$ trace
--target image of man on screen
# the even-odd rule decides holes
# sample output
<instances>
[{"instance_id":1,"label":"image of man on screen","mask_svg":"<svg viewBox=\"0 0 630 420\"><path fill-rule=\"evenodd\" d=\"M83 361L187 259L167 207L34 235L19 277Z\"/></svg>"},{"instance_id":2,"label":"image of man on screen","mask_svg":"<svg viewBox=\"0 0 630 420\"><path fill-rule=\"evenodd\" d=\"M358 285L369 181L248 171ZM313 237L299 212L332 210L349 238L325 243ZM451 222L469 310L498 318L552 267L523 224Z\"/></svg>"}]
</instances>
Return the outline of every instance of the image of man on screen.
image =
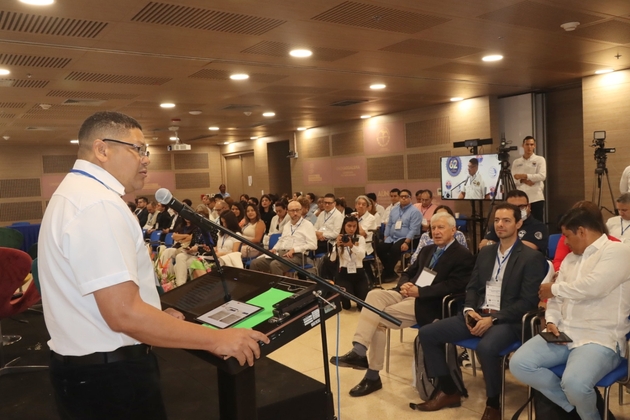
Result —
<instances>
[{"instance_id":1,"label":"image of man on screen","mask_svg":"<svg viewBox=\"0 0 630 420\"><path fill-rule=\"evenodd\" d=\"M468 168L469 176L461 189L458 199L490 199L490 194L486 192L486 187L481 174L478 172L479 168L479 162L477 158L471 158L468 164Z\"/></svg>"}]
</instances>

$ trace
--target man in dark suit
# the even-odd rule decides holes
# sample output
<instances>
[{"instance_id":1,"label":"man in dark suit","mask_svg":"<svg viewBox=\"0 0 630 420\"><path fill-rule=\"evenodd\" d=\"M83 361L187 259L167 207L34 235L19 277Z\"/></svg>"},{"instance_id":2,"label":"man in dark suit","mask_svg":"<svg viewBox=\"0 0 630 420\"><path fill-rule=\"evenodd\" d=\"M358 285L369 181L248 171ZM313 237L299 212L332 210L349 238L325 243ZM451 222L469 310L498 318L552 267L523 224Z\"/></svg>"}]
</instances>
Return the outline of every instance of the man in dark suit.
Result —
<instances>
[{"instance_id":1,"label":"man in dark suit","mask_svg":"<svg viewBox=\"0 0 630 420\"><path fill-rule=\"evenodd\" d=\"M416 407L421 411L435 411L445 407L461 406L461 397L454 382L449 374L445 354L445 344L475 337L482 337L476 352L480 360L486 386L487 401L482 420L500 420L501 369L499 353L520 337L522 315L535 308L538 302L538 288L548 269L548 264L542 254L524 245L518 238L518 231L522 223L518 206L506 203L496 206L494 221L495 231L500 239L498 243L484 247L478 255L466 293L464 311L456 316L427 325L420 329L419 334L429 375L438 379L438 388L430 400Z\"/></svg>"},{"instance_id":2,"label":"man in dark suit","mask_svg":"<svg viewBox=\"0 0 630 420\"><path fill-rule=\"evenodd\" d=\"M137 201L137 207L134 213L138 219L139 223L141 227L144 227L147 222L148 216L148 212L147 208L148 200L146 197L139 197Z\"/></svg>"},{"instance_id":3,"label":"man in dark suit","mask_svg":"<svg viewBox=\"0 0 630 420\"><path fill-rule=\"evenodd\" d=\"M332 357L330 362L336 365L358 369L367 369L364 379L350 391L350 395L355 397L367 395L382 388L379 372L383 368L386 328L399 329L409 327L415 324L424 325L441 318L441 305L443 297L449 294L463 292L469 280L474 264L474 257L468 250L454 239L456 228L455 220L449 213L440 213L433 216L431 222L434 244L426 246L421 250L417 260L401 276L397 288L390 290L374 289L367 294L366 302L402 321L399 327L382 319L376 314L365 309L361 312L353 341L353 349L341 357ZM369 347L369 358L366 356Z\"/></svg>"}]
</instances>

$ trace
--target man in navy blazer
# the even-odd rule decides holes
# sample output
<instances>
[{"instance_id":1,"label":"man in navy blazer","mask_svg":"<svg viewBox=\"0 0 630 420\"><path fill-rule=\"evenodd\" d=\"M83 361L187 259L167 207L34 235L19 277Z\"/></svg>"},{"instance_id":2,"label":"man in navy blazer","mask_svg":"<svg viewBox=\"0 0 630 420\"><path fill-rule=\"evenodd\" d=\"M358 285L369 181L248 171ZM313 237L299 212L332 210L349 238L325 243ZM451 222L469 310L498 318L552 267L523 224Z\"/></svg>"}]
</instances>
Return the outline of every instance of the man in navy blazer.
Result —
<instances>
[{"instance_id":1,"label":"man in navy blazer","mask_svg":"<svg viewBox=\"0 0 630 420\"><path fill-rule=\"evenodd\" d=\"M343 356L331 358L330 363L343 367L351 367L357 369L367 369L364 379L350 391L350 395L356 397L367 395L382 388L379 372L383 367L386 331L387 328L397 329L409 327L417 323L423 325L441 318L441 305L443 297L449 294L463 292L469 280L474 264L474 257L469 250L453 239L456 228L455 220L449 213L440 213L432 217L431 222L434 244L423 248L414 264L402 274L397 287L391 290L376 289L369 292L366 302L402 321L400 327L382 319L376 314L365 309L361 312L353 341L353 349Z\"/></svg>"},{"instance_id":2,"label":"man in navy blazer","mask_svg":"<svg viewBox=\"0 0 630 420\"><path fill-rule=\"evenodd\" d=\"M538 289L548 269L548 264L541 253L525 246L518 238L518 231L522 223L519 208L509 203L502 203L495 208L494 228L501 242L483 248L478 255L466 293L464 311L456 316L426 325L420 329L419 335L429 376L438 379L438 387L430 400L415 407L421 411L434 411L447 407L461 406L461 396L448 371L445 354L445 344L475 337L481 337L476 353L480 360L486 386L487 401L482 420L500 420L501 369L499 353L521 337L521 320L525 313L536 308L538 301Z\"/></svg>"}]
</instances>

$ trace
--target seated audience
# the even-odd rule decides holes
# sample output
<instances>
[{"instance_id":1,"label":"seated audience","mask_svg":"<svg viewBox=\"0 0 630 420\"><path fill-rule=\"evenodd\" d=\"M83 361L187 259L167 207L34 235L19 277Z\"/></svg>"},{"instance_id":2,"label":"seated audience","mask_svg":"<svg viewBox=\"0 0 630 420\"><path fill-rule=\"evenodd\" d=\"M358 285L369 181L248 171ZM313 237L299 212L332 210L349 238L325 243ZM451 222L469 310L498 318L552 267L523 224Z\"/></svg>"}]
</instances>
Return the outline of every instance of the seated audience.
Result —
<instances>
[{"instance_id":1,"label":"seated audience","mask_svg":"<svg viewBox=\"0 0 630 420\"><path fill-rule=\"evenodd\" d=\"M309 221L310 223L314 225L316 223L317 219L314 215L308 216L309 210L309 202L307 198L303 196L299 196L296 201L302 206L301 215L304 219Z\"/></svg>"},{"instance_id":2,"label":"seated audience","mask_svg":"<svg viewBox=\"0 0 630 420\"><path fill-rule=\"evenodd\" d=\"M221 265L240 268L243 268L240 250L241 242L229 235L220 232L214 249ZM204 247L200 252L201 257L194 261L190 261L190 268L194 269L193 278L206 274L212 263L212 256L208 247ZM227 210L220 214L220 222L222 226L237 234L241 234L241 229L234 214L231 211Z\"/></svg>"},{"instance_id":3,"label":"seated audience","mask_svg":"<svg viewBox=\"0 0 630 420\"><path fill-rule=\"evenodd\" d=\"M335 206L335 196L330 193L324 195L324 203L325 211L318 216L314 226L316 231L317 241L317 248L316 253L324 253L328 252L328 242L336 239L338 233L341 229L344 217L342 213L337 210Z\"/></svg>"},{"instance_id":4,"label":"seated audience","mask_svg":"<svg viewBox=\"0 0 630 420\"><path fill-rule=\"evenodd\" d=\"M180 248L168 248L164 251L162 258L170 259L174 257L175 265L170 265L176 276L175 280L176 286L180 286L186 282L188 277L188 270L198 254L203 253L207 246L212 244L209 235L205 234L201 229L195 226L191 226L189 221L186 220L187 226L191 227L190 241L186 246L183 242ZM165 261L161 264L166 267Z\"/></svg>"},{"instance_id":5,"label":"seated audience","mask_svg":"<svg viewBox=\"0 0 630 420\"><path fill-rule=\"evenodd\" d=\"M353 340L353 349L343 356L331 358L331 363L344 367L352 367L356 369L367 369L364 379L350 391L350 395L355 397L367 395L382 388L379 372L383 368L386 328L399 329L410 327L415 324L426 325L441 317L443 297L449 294L463 292L469 280L474 264L474 256L454 239L455 228L455 219L445 212L432 216L431 225L435 243L424 247L415 263L403 273L396 288L391 290L373 289L368 294L365 302L403 321L399 327L382 319L376 314L365 309L361 311ZM426 278L420 274L426 273L425 269L433 270L433 277Z\"/></svg>"},{"instance_id":6,"label":"seated audience","mask_svg":"<svg viewBox=\"0 0 630 420\"><path fill-rule=\"evenodd\" d=\"M235 215L241 228L247 223L245 219L245 212L244 208L241 204L240 202L235 202L231 204L230 209Z\"/></svg>"},{"instance_id":7,"label":"seated audience","mask_svg":"<svg viewBox=\"0 0 630 420\"><path fill-rule=\"evenodd\" d=\"M417 203L413 205L421 212L423 217L422 224L422 232L430 232L429 226L429 222L432 216L437 209L437 205L433 204L432 201L433 195L431 189L426 189L424 190L418 190L416 193L416 197Z\"/></svg>"},{"instance_id":8,"label":"seated audience","mask_svg":"<svg viewBox=\"0 0 630 420\"><path fill-rule=\"evenodd\" d=\"M522 225L518 232L518 236L522 243L531 248L537 250L546 255L547 251L549 233L545 224L533 218L531 214L531 207L526 193L520 190L512 190L506 194L506 201L520 208ZM485 237L479 244L479 249L491 244L496 243L499 239L491 224L488 224L488 231Z\"/></svg>"},{"instance_id":9,"label":"seated audience","mask_svg":"<svg viewBox=\"0 0 630 420\"><path fill-rule=\"evenodd\" d=\"M166 229L170 228L172 220L171 215L169 211L169 206L158 203L156 207L158 214L156 218L156 223L153 229L149 229L146 234L150 235L153 231L158 230L162 231Z\"/></svg>"},{"instance_id":10,"label":"seated audience","mask_svg":"<svg viewBox=\"0 0 630 420\"><path fill-rule=\"evenodd\" d=\"M400 200L400 203L394 206L389 215L389 220L386 226L384 236L384 241L379 244L376 251L380 260L383 265L382 282L390 282L395 281L398 277L394 269L401 257L401 254L411 249L412 243L415 236L420 234L420 230L422 219L422 214L411 203L411 194L408 189L404 189L398 194L397 190L393 190L396 200Z\"/></svg>"},{"instance_id":11,"label":"seated audience","mask_svg":"<svg viewBox=\"0 0 630 420\"><path fill-rule=\"evenodd\" d=\"M385 209L384 207L379 204L378 205L377 197L375 193L367 193L366 196L371 199L374 205L374 211L379 214L380 218L384 221Z\"/></svg>"},{"instance_id":12,"label":"seated audience","mask_svg":"<svg viewBox=\"0 0 630 420\"><path fill-rule=\"evenodd\" d=\"M205 194L202 198L202 203L206 206L209 220L210 219L215 219L219 216L214 211L216 199L215 197L208 194Z\"/></svg>"},{"instance_id":13,"label":"seated audience","mask_svg":"<svg viewBox=\"0 0 630 420\"><path fill-rule=\"evenodd\" d=\"M548 299L546 313L547 331L557 337L561 331L574 341L567 343L548 343L539 334L527 342L511 357L510 370L518 380L538 390L553 402L568 412L576 411L581 419L601 419L596 404L595 384L621 363L621 357L626 351L626 334L629 330L630 296L630 248L622 244L613 242L607 238L597 217L585 209L573 208L558 222L572 252L564 259L555 283L541 284L539 294L541 299ZM560 379L549 368L566 363L566 369Z\"/></svg>"},{"instance_id":14,"label":"seated audience","mask_svg":"<svg viewBox=\"0 0 630 420\"><path fill-rule=\"evenodd\" d=\"M446 361L445 344L476 337L480 338L476 353L480 361L486 388L487 401L482 420L499 420L501 416L500 403L502 377L500 352L513 342L521 339L521 323L523 315L536 307L538 300L538 289L549 268L547 261L541 253L526 246L518 238L518 232L522 225L520 208L507 202L496 206L494 218L494 229L499 237L499 242L485 247L479 253L466 292L464 310L456 316L425 325L418 332L423 351L428 375L436 380L438 385L430 400L416 406L419 411L436 411L446 407L461 406L461 395L451 376Z\"/></svg>"},{"instance_id":15,"label":"seated audience","mask_svg":"<svg viewBox=\"0 0 630 420\"><path fill-rule=\"evenodd\" d=\"M317 246L316 234L313 225L308 221L302 218L302 205L296 201L291 201L288 205L288 210L290 222L285 225L281 236L276 244L270 251L292 262L297 265L302 265L302 263L313 263L307 256L308 251L315 250ZM278 261L269 259L264 255L257 258L251 262L250 268L254 270L265 272L270 272L273 274L281 275L290 268Z\"/></svg>"},{"instance_id":16,"label":"seated audience","mask_svg":"<svg viewBox=\"0 0 630 420\"><path fill-rule=\"evenodd\" d=\"M317 200L317 208L313 213L314 216L317 217L323 212L325 211L324 204L324 199L323 197L319 197Z\"/></svg>"},{"instance_id":17,"label":"seated audience","mask_svg":"<svg viewBox=\"0 0 630 420\"><path fill-rule=\"evenodd\" d=\"M410 266L414 263L418 256L422 248L427 245L433 244L433 240L431 230L427 232L423 233L412 256L410 262ZM460 244L466 248L468 248L467 240L464 234L458 230L456 230L454 237ZM436 207L434 214L442 213L446 213L450 214L454 219L455 216L453 212L447 205L441 205ZM423 220L424 223L424 217Z\"/></svg>"},{"instance_id":18,"label":"seated audience","mask_svg":"<svg viewBox=\"0 0 630 420\"><path fill-rule=\"evenodd\" d=\"M625 243L630 243L630 233L626 234L630 225L630 193L625 193L616 199L615 205L619 215L609 218L606 224L610 234Z\"/></svg>"},{"instance_id":19,"label":"seated audience","mask_svg":"<svg viewBox=\"0 0 630 420\"><path fill-rule=\"evenodd\" d=\"M261 220L257 205L252 204L247 204L245 219L246 223L242 228L242 236L256 244L261 244L265 233L265 223ZM247 245L243 245L241 248L242 258L253 258L259 256L260 252L253 248Z\"/></svg>"},{"instance_id":20,"label":"seated audience","mask_svg":"<svg viewBox=\"0 0 630 420\"><path fill-rule=\"evenodd\" d=\"M272 202L270 196L265 194L261 197L259 210L261 219L265 225L265 233L268 233L270 228L271 222L273 218L276 214L273 209Z\"/></svg>"},{"instance_id":21,"label":"seated audience","mask_svg":"<svg viewBox=\"0 0 630 420\"><path fill-rule=\"evenodd\" d=\"M384 209L384 212L382 217L383 223L387 224L388 222L390 213L393 208L399 206L400 198L399 196L401 191L397 188L393 188L395 189L390 190L390 201L391 203L388 207Z\"/></svg>"},{"instance_id":22,"label":"seated audience","mask_svg":"<svg viewBox=\"0 0 630 420\"><path fill-rule=\"evenodd\" d=\"M353 212L353 208L347 207L347 203L344 197L339 197L335 199L335 204L337 209L344 217L351 214Z\"/></svg>"},{"instance_id":23,"label":"seated audience","mask_svg":"<svg viewBox=\"0 0 630 420\"><path fill-rule=\"evenodd\" d=\"M148 203L146 208L148 213L147 221L142 229L147 231L152 231L157 223L157 217L159 213L157 210L157 201L153 201Z\"/></svg>"},{"instance_id":24,"label":"seated audience","mask_svg":"<svg viewBox=\"0 0 630 420\"><path fill-rule=\"evenodd\" d=\"M275 204L275 210L276 214L271 221L269 231L269 235L276 233L282 233L284 226L290 221L290 217L287 214L287 207L288 203L284 201L277 201Z\"/></svg>"},{"instance_id":25,"label":"seated audience","mask_svg":"<svg viewBox=\"0 0 630 420\"><path fill-rule=\"evenodd\" d=\"M230 197L230 195L226 190L226 186L225 184L221 184L219 187L219 193L221 194L221 198L224 199Z\"/></svg>"},{"instance_id":26,"label":"seated audience","mask_svg":"<svg viewBox=\"0 0 630 420\"><path fill-rule=\"evenodd\" d=\"M305 195L305 197L309 202L310 205L309 210L307 214L307 218L315 214L318 209L318 203L317 198L315 194L311 192L310 192Z\"/></svg>"},{"instance_id":27,"label":"seated audience","mask_svg":"<svg viewBox=\"0 0 630 420\"><path fill-rule=\"evenodd\" d=\"M248 204L253 204L257 206L259 206L259 202L258 198L254 197L250 197L248 201ZM246 207L244 206L243 206L244 208Z\"/></svg>"},{"instance_id":28,"label":"seated audience","mask_svg":"<svg viewBox=\"0 0 630 420\"><path fill-rule=\"evenodd\" d=\"M368 291L368 281L363 266L363 262L366 246L364 237L358 234L358 219L354 216L347 216L343 222L342 228L331 251L330 260L335 263L337 269L334 278L335 284L344 288L349 293L364 301ZM350 300L342 297L341 301L343 309L350 309L351 305Z\"/></svg>"},{"instance_id":29,"label":"seated audience","mask_svg":"<svg viewBox=\"0 0 630 420\"><path fill-rule=\"evenodd\" d=\"M148 216L148 212L146 208L146 207L148 203L148 199L145 197L139 197L137 200L137 207L134 212L134 213L138 219L139 223L141 227L145 225L147 221Z\"/></svg>"}]
</instances>

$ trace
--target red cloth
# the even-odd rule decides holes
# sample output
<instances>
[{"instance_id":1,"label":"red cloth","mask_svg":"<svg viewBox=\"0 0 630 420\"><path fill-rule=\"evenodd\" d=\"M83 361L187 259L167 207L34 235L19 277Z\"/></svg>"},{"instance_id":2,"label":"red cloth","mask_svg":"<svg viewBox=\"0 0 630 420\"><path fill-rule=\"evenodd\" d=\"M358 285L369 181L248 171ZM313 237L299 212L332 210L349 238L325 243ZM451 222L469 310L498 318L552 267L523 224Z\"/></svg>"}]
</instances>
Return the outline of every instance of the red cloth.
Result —
<instances>
[{"instance_id":1,"label":"red cloth","mask_svg":"<svg viewBox=\"0 0 630 420\"><path fill-rule=\"evenodd\" d=\"M0 274L3 278L0 282L0 319L8 317L22 312L26 310L40 299L40 296L33 281L28 288L20 298L11 301L12 296L22 283L31 270L31 257L26 253L17 249L7 248L0 248Z\"/></svg>"},{"instance_id":2,"label":"red cloth","mask_svg":"<svg viewBox=\"0 0 630 420\"><path fill-rule=\"evenodd\" d=\"M559 271L561 264L565 257L571 252L569 248L565 243L566 236L562 235L558 243L553 261L554 270L557 272ZM612 236L608 235L609 240L617 242L620 242L620 240Z\"/></svg>"}]
</instances>

